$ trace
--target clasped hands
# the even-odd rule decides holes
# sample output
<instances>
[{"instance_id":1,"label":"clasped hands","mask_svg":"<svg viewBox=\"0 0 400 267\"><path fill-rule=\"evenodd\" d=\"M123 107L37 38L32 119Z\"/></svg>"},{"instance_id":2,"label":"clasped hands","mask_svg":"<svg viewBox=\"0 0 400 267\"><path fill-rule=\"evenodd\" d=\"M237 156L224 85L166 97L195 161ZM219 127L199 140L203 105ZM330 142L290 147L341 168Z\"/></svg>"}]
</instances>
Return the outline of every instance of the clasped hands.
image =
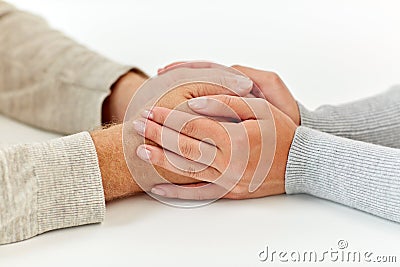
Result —
<instances>
[{"instance_id":1,"label":"clasped hands","mask_svg":"<svg viewBox=\"0 0 400 267\"><path fill-rule=\"evenodd\" d=\"M225 189L224 198L237 199L254 198L285 193L285 170L291 144L300 121L297 103L286 86L277 74L235 65L233 68L247 75L262 92L249 88L250 95L242 97L220 93L224 89L212 84L193 85L189 90L201 88L208 94L192 94L187 100L188 106L195 115L174 109L173 105L157 103L155 107L143 110L141 118L134 121L134 127L138 134L146 138L147 142L138 146L136 152L139 158L161 170L167 178L175 175L192 179L189 184L178 187L168 184L159 184L152 187L151 192L164 197L173 198L202 200L219 198ZM161 74L178 67L180 64L171 64L158 72ZM204 183L208 184L206 191L203 187ZM168 142L173 139L179 142Z\"/></svg>"}]
</instances>

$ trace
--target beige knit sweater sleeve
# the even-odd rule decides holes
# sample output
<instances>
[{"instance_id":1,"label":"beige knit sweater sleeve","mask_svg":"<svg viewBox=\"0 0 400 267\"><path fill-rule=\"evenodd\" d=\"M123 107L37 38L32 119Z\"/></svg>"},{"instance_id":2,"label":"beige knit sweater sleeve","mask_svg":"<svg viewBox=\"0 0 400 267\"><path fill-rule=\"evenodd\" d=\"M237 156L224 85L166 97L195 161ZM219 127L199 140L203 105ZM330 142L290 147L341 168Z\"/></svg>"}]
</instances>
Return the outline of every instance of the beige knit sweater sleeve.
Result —
<instances>
[{"instance_id":1,"label":"beige knit sweater sleeve","mask_svg":"<svg viewBox=\"0 0 400 267\"><path fill-rule=\"evenodd\" d=\"M42 18L23 12L0 0L0 113L25 123L48 130L64 133L74 133L99 126L101 122L101 107L105 98L109 93L110 87L120 76L128 71L131 67L120 65L101 56L76 43L59 32L50 28ZM103 221L105 206L100 173L95 149L89 133L81 133L43 143L13 146L0 149L0 244L23 240L49 230Z\"/></svg>"},{"instance_id":2,"label":"beige knit sweater sleeve","mask_svg":"<svg viewBox=\"0 0 400 267\"><path fill-rule=\"evenodd\" d=\"M120 65L91 51L65 36L59 32L50 28L43 19L28 13L16 9L7 3L0 1L0 113L37 127L68 134L90 129L99 125L101 120L101 107L104 99L109 93L110 87L120 76L128 71L131 67Z\"/></svg>"}]
</instances>

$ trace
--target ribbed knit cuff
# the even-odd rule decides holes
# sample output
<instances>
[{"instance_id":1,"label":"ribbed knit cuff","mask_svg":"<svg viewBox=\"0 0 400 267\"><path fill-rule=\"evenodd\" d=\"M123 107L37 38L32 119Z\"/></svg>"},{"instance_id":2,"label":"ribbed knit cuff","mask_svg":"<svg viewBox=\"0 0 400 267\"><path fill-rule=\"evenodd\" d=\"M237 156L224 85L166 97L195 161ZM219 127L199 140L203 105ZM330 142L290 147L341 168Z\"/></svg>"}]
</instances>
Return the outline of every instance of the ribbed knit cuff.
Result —
<instances>
[{"instance_id":1,"label":"ribbed knit cuff","mask_svg":"<svg viewBox=\"0 0 400 267\"><path fill-rule=\"evenodd\" d=\"M392 220L400 222L400 150L351 140L316 131L302 126L297 129L290 151L287 164L285 185L287 194L305 193L346 205Z\"/></svg>"},{"instance_id":2,"label":"ribbed knit cuff","mask_svg":"<svg viewBox=\"0 0 400 267\"><path fill-rule=\"evenodd\" d=\"M104 219L105 209L105 203L100 170L98 164L97 154L92 140L88 132L82 133L54 140L44 143L38 144L32 147L32 161L38 185L37 202L37 222L39 234L50 230L100 222Z\"/></svg>"}]
</instances>

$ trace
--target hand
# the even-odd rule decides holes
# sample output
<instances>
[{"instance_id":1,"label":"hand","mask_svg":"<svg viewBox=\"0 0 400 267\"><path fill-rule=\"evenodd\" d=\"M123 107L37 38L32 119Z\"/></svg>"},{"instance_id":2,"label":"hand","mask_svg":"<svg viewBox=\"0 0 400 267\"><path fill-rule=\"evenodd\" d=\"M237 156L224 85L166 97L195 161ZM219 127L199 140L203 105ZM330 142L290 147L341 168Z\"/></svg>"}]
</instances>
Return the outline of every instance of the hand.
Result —
<instances>
[{"instance_id":1,"label":"hand","mask_svg":"<svg viewBox=\"0 0 400 267\"><path fill-rule=\"evenodd\" d=\"M255 90L251 92L254 96L265 99L292 119L294 123L298 126L300 125L300 115L297 103L287 87L279 76L279 75L273 72L259 70L234 64L233 68L241 72L250 78L258 87L261 91ZM186 62L175 62L157 71L161 74L180 67L181 64ZM185 67L200 68L198 67L205 68L210 67L207 62L201 63L194 62L189 65L185 63Z\"/></svg>"},{"instance_id":2,"label":"hand","mask_svg":"<svg viewBox=\"0 0 400 267\"><path fill-rule=\"evenodd\" d=\"M287 87L278 74L272 72L259 70L247 67L237 65L231 66L241 72L250 78L260 89L262 94L256 91L252 92L256 97L265 98L269 103L273 105L284 113L291 118L294 123L298 126L300 125L300 115L298 106L296 101Z\"/></svg>"},{"instance_id":3,"label":"hand","mask_svg":"<svg viewBox=\"0 0 400 267\"><path fill-rule=\"evenodd\" d=\"M111 89L111 93L105 100L103 104L102 111L102 122L107 124L108 123L120 123L123 121L126 110L131 99L133 95L140 86L145 82L148 77L143 73L139 71L135 72L134 71L130 71L118 79L112 87Z\"/></svg>"},{"instance_id":4,"label":"hand","mask_svg":"<svg viewBox=\"0 0 400 267\"><path fill-rule=\"evenodd\" d=\"M156 108L146 113L150 119L146 124L145 130L139 133L166 149L167 152L156 146L150 145L141 145L137 151L146 150L146 157L142 157L143 160L177 174L192 177L200 181L215 183L209 190L182 187L177 188L169 184L156 185L151 192L167 197L187 199L212 199L218 197L222 188L231 188L236 179L218 179L221 175L242 178L224 198L236 199L261 197L285 193L285 184L284 180L287 160L290 147L297 126L290 118L263 99L245 98L221 95L196 98L189 101L189 105L193 111L208 116L217 116L228 117L235 121L239 118L232 113L239 115L241 121L230 123L217 121L204 117L199 118L194 115L164 108ZM275 142L274 134L272 134L274 121L276 127L276 150L272 156L268 156L268 151L272 151L269 146ZM255 191L250 192L252 178L263 183ZM260 159L261 170L264 166L271 166L270 171L261 171L257 166ZM162 142L162 140L179 140L178 144L171 142ZM182 128L179 122L187 122ZM273 119L268 115L271 108ZM211 138L212 142L206 140ZM246 141L250 142L248 147ZM170 119L165 119L170 115Z\"/></svg>"},{"instance_id":5,"label":"hand","mask_svg":"<svg viewBox=\"0 0 400 267\"><path fill-rule=\"evenodd\" d=\"M122 125L117 125L107 129L96 131L91 133L98 156L100 169L102 177L105 197L107 201L132 195L142 192L142 188L140 188L132 177L127 166L123 152L122 137ZM193 83L178 87L164 95L155 105L162 107L175 108L189 99L200 96L222 94L232 94L232 92L223 87L211 84ZM157 168L158 172L164 177L174 183L181 184L193 183L198 181L188 176L182 175L178 175L162 168ZM134 132L132 134L132 146L135 148L142 143L142 138ZM249 79L247 84L241 88L237 88L241 93L246 94L251 90L252 84ZM145 173L147 168L153 168L149 165L143 164L137 164L137 169ZM153 103L147 103L137 109L139 110ZM148 191L155 184L149 184ZM152 177L147 177L150 182ZM191 111L188 107L185 111Z\"/></svg>"}]
</instances>

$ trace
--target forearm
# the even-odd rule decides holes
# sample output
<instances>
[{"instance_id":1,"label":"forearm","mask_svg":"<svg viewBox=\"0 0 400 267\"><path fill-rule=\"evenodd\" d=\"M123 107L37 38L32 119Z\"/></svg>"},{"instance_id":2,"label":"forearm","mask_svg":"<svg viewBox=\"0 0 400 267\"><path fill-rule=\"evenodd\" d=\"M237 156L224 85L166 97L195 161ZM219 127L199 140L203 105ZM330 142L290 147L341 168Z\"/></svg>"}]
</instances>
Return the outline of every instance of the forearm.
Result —
<instances>
[{"instance_id":1,"label":"forearm","mask_svg":"<svg viewBox=\"0 0 400 267\"><path fill-rule=\"evenodd\" d=\"M286 172L286 190L287 194L305 193L336 202L391 220L400 222L400 150L347 139L320 132L304 127L299 127L297 131L290 150Z\"/></svg>"},{"instance_id":2,"label":"forearm","mask_svg":"<svg viewBox=\"0 0 400 267\"><path fill-rule=\"evenodd\" d=\"M0 113L37 127L62 133L72 133L95 128L101 125L103 102L110 93L110 88L120 77L133 68L118 64L92 51L70 39L61 33L50 28L44 20L36 16L16 9L10 5L0 0ZM110 112L110 119L115 116Z\"/></svg>"},{"instance_id":3,"label":"forearm","mask_svg":"<svg viewBox=\"0 0 400 267\"><path fill-rule=\"evenodd\" d=\"M388 91L379 95L350 103L336 106L323 106L314 111L309 111L300 104L299 106L301 117L301 125L324 132L351 139L396 148L400 148L400 112L400 87L396 87Z\"/></svg>"},{"instance_id":4,"label":"forearm","mask_svg":"<svg viewBox=\"0 0 400 267\"><path fill-rule=\"evenodd\" d=\"M0 149L0 244L10 243L23 240L51 230L100 222L104 219L105 207L105 202L115 199L137 194L143 191L137 184L128 170L122 148L122 125L117 125L104 130L100 130L90 134L86 132L41 143L4 147ZM176 176L167 176L172 182L181 183L187 183L191 182L190 178Z\"/></svg>"}]
</instances>

